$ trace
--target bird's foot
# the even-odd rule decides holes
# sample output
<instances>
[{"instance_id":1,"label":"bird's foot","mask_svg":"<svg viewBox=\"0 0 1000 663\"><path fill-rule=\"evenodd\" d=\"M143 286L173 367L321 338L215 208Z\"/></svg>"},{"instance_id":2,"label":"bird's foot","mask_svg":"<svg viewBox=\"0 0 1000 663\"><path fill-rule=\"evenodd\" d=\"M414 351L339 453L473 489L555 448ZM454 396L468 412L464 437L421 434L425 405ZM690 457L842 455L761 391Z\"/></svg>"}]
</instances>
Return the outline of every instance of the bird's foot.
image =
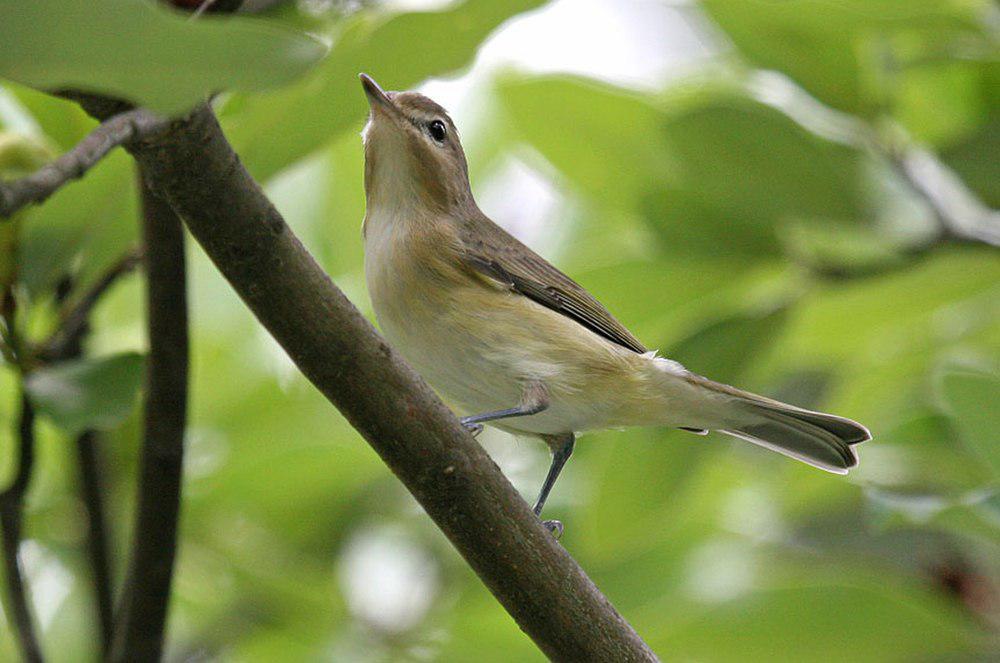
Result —
<instances>
[{"instance_id":1,"label":"bird's foot","mask_svg":"<svg viewBox=\"0 0 1000 663\"><path fill-rule=\"evenodd\" d=\"M483 425L482 424L469 421L470 417L464 417L459 420L465 428L473 437L477 437L479 433L481 433L483 429Z\"/></svg>"},{"instance_id":2,"label":"bird's foot","mask_svg":"<svg viewBox=\"0 0 1000 663\"><path fill-rule=\"evenodd\" d=\"M564 531L564 527L560 520L545 520L541 522L545 528L551 533L556 540L560 539Z\"/></svg>"}]
</instances>

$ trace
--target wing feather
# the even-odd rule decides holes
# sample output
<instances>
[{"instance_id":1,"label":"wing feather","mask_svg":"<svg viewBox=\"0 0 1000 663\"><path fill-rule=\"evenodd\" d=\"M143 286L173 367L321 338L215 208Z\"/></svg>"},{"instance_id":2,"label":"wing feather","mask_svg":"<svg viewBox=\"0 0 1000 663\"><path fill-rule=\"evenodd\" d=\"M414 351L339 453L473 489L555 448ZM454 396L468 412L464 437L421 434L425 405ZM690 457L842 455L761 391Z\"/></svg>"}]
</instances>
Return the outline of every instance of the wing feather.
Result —
<instances>
[{"instance_id":1,"label":"wing feather","mask_svg":"<svg viewBox=\"0 0 1000 663\"><path fill-rule=\"evenodd\" d=\"M604 338L640 354L647 352L646 347L585 289L505 231L485 218L486 223L476 224L476 234L466 231L462 240L463 256L467 265L477 272L503 284L512 290L575 321Z\"/></svg>"}]
</instances>

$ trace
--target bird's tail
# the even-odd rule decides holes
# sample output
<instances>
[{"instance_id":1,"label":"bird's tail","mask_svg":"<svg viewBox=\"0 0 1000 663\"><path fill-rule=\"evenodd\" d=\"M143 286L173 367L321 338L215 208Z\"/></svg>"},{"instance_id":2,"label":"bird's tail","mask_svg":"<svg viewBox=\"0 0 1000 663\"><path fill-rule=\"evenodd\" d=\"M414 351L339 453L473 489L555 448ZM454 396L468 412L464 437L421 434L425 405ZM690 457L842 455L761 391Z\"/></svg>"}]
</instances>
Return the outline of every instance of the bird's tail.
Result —
<instances>
[{"instance_id":1,"label":"bird's tail","mask_svg":"<svg viewBox=\"0 0 1000 663\"><path fill-rule=\"evenodd\" d=\"M852 446L870 439L871 435L866 427L852 420L833 415L803 409L700 378L700 386L709 389L727 400L725 427L717 429L722 433L745 440L830 472L844 474L859 462Z\"/></svg>"}]
</instances>

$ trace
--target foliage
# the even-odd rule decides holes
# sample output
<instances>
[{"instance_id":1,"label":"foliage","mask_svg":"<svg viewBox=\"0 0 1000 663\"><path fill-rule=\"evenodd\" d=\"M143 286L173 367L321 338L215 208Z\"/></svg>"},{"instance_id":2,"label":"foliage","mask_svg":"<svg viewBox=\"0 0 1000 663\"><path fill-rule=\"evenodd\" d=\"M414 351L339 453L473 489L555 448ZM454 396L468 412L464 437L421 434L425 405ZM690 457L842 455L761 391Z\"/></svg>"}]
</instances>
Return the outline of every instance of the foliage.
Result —
<instances>
[{"instance_id":1,"label":"foliage","mask_svg":"<svg viewBox=\"0 0 1000 663\"><path fill-rule=\"evenodd\" d=\"M490 80L481 133L465 132L476 190L485 195L517 163L555 193L558 211L540 220L538 245L649 344L694 370L765 394L859 419L876 435L860 449L861 467L845 479L735 442L656 429L584 436L549 504L566 526L563 543L634 626L666 660L906 660L996 656L1000 623L1000 262L996 247L949 237L936 210L897 164L899 155L920 147L985 205L998 205L1000 113L994 7L985 0L889 0L827 3L703 0L699 8L732 46L684 78L654 91L628 90L586 78L504 72ZM202 656L227 660L540 660L540 656L354 431L300 376L196 247L191 249L193 315L192 409L179 566L170 622L170 660ZM358 136L366 110L355 76L365 69L391 88L406 88L468 64L480 42L509 17L541 3L473 0L425 14L366 7L352 14L187 22L135 2L117 2L122 12L168 25L177 37L143 44L143 54L110 71L94 62L141 40L127 31L97 37L97 22L58 26L66 47L55 60L74 69L13 69L12 59L36 52L28 38L67 7L96 14L77 1L0 7L21 42L3 41L0 76L37 85L88 84L169 110L181 110L209 89L237 88L217 102L224 128L279 208L335 280L366 311L361 258L362 160ZM28 504L25 553L44 643L53 661L78 660L95 646L73 454L66 431L100 424L116 567L124 562L136 468L138 356L144 349L139 277L128 277L97 306L88 352L94 360L28 381L42 415L36 476ZM57 286L69 272L81 293L136 241L136 203L129 159L119 153L21 218L17 245L19 334L44 340L68 303L55 301ZM0 89L0 129L64 150L93 126L75 106L11 82ZM543 447L487 432L480 438L519 488L531 498L547 468ZM18 378L9 363L0 369L0 477L12 473ZM292 82L315 57L313 42L286 32L304 22L333 40L330 56ZM52 397L54 385L80 393L80 402ZM13 659L11 638L1 638L0 659Z\"/></svg>"},{"instance_id":2,"label":"foliage","mask_svg":"<svg viewBox=\"0 0 1000 663\"><path fill-rule=\"evenodd\" d=\"M263 24L238 19L193 21L153 3L130 0L110 0L99 13L87 0L42 0L3 9L5 47L0 58L0 73L6 78L44 89L100 90L130 99L157 110L174 113L185 110L207 94L226 88L257 90L285 83L317 61L326 51L319 42Z\"/></svg>"},{"instance_id":3,"label":"foliage","mask_svg":"<svg viewBox=\"0 0 1000 663\"><path fill-rule=\"evenodd\" d=\"M142 356L136 353L122 354L95 360L80 360L62 363L57 366L40 368L31 372L25 380L25 388L37 411L49 417L67 433L74 434L88 429L103 430L116 427L128 416L133 407L142 376Z\"/></svg>"}]
</instances>

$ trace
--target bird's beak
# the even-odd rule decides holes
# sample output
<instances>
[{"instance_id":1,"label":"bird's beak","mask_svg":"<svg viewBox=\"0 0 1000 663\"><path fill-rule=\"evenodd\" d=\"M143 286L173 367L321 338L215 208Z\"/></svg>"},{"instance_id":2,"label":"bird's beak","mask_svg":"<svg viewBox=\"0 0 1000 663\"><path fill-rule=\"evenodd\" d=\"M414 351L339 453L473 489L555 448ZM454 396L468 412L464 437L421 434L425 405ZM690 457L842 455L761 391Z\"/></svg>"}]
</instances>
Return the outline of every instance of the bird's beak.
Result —
<instances>
[{"instance_id":1,"label":"bird's beak","mask_svg":"<svg viewBox=\"0 0 1000 663\"><path fill-rule=\"evenodd\" d=\"M369 102L370 108L375 112L381 111L386 112L390 115L394 115L399 112L392 101L374 79L365 73L360 73L359 76L365 93Z\"/></svg>"}]
</instances>

